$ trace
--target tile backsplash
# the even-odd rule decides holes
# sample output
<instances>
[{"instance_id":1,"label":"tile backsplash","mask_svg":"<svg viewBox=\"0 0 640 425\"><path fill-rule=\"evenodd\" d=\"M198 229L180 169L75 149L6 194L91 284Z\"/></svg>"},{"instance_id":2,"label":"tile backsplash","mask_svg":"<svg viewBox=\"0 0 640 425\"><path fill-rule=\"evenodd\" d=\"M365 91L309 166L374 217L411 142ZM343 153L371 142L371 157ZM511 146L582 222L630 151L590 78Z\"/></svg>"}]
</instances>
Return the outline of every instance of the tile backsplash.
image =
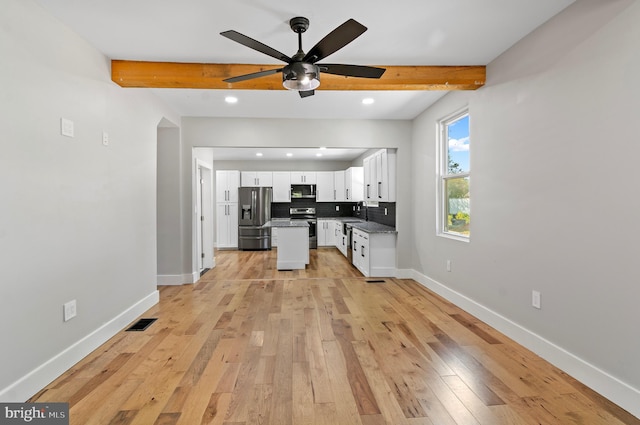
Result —
<instances>
[{"instance_id":1,"label":"tile backsplash","mask_svg":"<svg viewBox=\"0 0 640 425\"><path fill-rule=\"evenodd\" d=\"M289 209L293 207L299 207L303 208L316 207L316 216L320 218L343 217L348 217L352 216L390 226L395 228L396 222L396 204L380 202L378 207L365 207L362 203L342 202L335 203L329 202L316 202L310 199L297 199L290 203L272 203L271 212L273 218L289 218ZM340 208L336 212L336 206Z\"/></svg>"}]
</instances>

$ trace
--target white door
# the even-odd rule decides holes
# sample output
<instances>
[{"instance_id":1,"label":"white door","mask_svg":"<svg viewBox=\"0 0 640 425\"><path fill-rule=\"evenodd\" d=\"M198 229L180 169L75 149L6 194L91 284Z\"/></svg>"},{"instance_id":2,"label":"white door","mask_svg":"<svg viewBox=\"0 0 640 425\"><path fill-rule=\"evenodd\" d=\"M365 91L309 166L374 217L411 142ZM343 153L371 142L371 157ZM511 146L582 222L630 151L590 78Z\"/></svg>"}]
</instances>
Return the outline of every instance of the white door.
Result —
<instances>
[{"instance_id":1,"label":"white door","mask_svg":"<svg viewBox=\"0 0 640 425\"><path fill-rule=\"evenodd\" d=\"M213 211L214 207L213 190L212 184L213 182L213 170L208 168L202 167L201 169L202 185L202 192L201 196L202 200L202 247L204 255L203 260L203 268L212 268L213 266L214 250L214 230Z\"/></svg>"},{"instance_id":2,"label":"white door","mask_svg":"<svg viewBox=\"0 0 640 425\"><path fill-rule=\"evenodd\" d=\"M198 271L200 272L204 269L203 264L204 253L203 250L203 231L202 220L203 216L202 205L202 188L203 184L201 167L197 167L196 172L196 235L197 261Z\"/></svg>"},{"instance_id":3,"label":"white door","mask_svg":"<svg viewBox=\"0 0 640 425\"><path fill-rule=\"evenodd\" d=\"M204 163L196 160L196 212L195 216L196 226L196 251L198 272L202 272L206 268L212 268L214 263L214 253L213 249L214 243L213 201L213 170Z\"/></svg>"}]
</instances>

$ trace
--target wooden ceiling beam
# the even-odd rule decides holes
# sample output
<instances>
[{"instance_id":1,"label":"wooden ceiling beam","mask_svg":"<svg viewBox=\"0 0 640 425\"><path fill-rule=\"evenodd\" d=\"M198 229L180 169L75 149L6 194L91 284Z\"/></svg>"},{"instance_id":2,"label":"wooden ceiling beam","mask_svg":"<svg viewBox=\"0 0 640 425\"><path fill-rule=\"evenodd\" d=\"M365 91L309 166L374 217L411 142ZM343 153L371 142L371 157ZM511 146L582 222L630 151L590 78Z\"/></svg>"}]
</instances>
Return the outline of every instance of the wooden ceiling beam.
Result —
<instances>
[{"instance_id":1,"label":"wooden ceiling beam","mask_svg":"<svg viewBox=\"0 0 640 425\"><path fill-rule=\"evenodd\" d=\"M282 67L275 65L187 63L131 61L121 60L111 60L112 81L123 87L154 88L234 89L265 90L283 90L281 73L232 84L221 81L227 78ZM320 89L329 90L475 90L485 84L486 66L391 66L379 65L387 70L380 79L354 78L322 73Z\"/></svg>"}]
</instances>

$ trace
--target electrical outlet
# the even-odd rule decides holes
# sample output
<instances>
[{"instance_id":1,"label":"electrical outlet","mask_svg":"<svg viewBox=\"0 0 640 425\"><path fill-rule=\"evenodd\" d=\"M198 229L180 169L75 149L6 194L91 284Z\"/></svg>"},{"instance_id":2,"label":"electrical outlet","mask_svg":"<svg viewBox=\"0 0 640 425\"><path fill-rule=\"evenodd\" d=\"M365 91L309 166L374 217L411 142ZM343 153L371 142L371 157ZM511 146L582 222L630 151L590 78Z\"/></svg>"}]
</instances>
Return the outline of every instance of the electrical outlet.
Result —
<instances>
[{"instance_id":1,"label":"electrical outlet","mask_svg":"<svg viewBox=\"0 0 640 425\"><path fill-rule=\"evenodd\" d=\"M63 317L63 319L65 322L70 320L71 319L76 316L77 312L76 307L76 300L72 300L64 304Z\"/></svg>"},{"instance_id":2,"label":"electrical outlet","mask_svg":"<svg viewBox=\"0 0 640 425\"><path fill-rule=\"evenodd\" d=\"M108 146L109 144L109 136L107 132L103 132L102 137L102 143L104 146Z\"/></svg>"},{"instance_id":3,"label":"electrical outlet","mask_svg":"<svg viewBox=\"0 0 640 425\"><path fill-rule=\"evenodd\" d=\"M339 205L336 205L335 208L336 211L339 211L340 209Z\"/></svg>"},{"instance_id":4,"label":"electrical outlet","mask_svg":"<svg viewBox=\"0 0 640 425\"><path fill-rule=\"evenodd\" d=\"M385 216L388 215L388 211L387 208L384 208L384 214Z\"/></svg>"},{"instance_id":5,"label":"electrical outlet","mask_svg":"<svg viewBox=\"0 0 640 425\"><path fill-rule=\"evenodd\" d=\"M447 272L451 272L451 260L447 260L446 265Z\"/></svg>"},{"instance_id":6,"label":"electrical outlet","mask_svg":"<svg viewBox=\"0 0 640 425\"><path fill-rule=\"evenodd\" d=\"M532 293L532 305L534 308L541 309L541 294L539 291L533 290Z\"/></svg>"}]
</instances>

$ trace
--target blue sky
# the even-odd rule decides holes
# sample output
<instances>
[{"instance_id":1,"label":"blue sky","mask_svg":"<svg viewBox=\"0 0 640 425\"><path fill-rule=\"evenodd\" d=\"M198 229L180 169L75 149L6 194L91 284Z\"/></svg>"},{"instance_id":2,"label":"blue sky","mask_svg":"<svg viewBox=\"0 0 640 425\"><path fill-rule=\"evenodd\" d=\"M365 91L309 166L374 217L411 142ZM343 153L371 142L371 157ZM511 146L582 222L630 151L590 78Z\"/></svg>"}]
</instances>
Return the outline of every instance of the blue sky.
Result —
<instances>
[{"instance_id":1,"label":"blue sky","mask_svg":"<svg viewBox=\"0 0 640 425\"><path fill-rule=\"evenodd\" d=\"M469 156L469 117L468 115L450 124L448 127L448 137L449 155L452 161L458 163L463 171L470 171Z\"/></svg>"}]
</instances>

